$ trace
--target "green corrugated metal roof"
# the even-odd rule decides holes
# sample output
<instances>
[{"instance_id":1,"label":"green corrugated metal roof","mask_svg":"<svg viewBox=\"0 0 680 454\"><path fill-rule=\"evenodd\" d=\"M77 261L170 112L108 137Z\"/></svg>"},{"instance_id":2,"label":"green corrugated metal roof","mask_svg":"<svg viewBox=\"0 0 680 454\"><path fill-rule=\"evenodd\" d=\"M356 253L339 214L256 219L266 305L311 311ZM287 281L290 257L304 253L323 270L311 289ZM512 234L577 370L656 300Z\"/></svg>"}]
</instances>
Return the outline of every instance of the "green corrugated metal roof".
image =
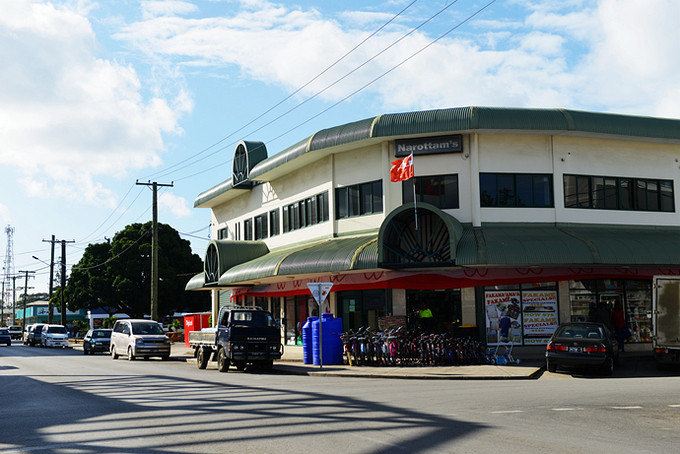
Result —
<instances>
[{"instance_id":1,"label":"green corrugated metal roof","mask_svg":"<svg viewBox=\"0 0 680 454\"><path fill-rule=\"evenodd\" d=\"M256 165L249 174L252 180L307 153L354 142L359 142L372 138L402 137L412 135L458 133L486 130L544 131L551 133L582 133L670 140L680 141L680 120L560 109L501 108L472 106L422 111L386 114L324 129ZM200 194L193 205L200 206L233 188L229 179Z\"/></svg>"},{"instance_id":2,"label":"green corrugated metal roof","mask_svg":"<svg viewBox=\"0 0 680 454\"><path fill-rule=\"evenodd\" d=\"M205 282L205 273L201 272L192 277L188 282L185 287L185 291L199 290L203 289Z\"/></svg>"}]
</instances>

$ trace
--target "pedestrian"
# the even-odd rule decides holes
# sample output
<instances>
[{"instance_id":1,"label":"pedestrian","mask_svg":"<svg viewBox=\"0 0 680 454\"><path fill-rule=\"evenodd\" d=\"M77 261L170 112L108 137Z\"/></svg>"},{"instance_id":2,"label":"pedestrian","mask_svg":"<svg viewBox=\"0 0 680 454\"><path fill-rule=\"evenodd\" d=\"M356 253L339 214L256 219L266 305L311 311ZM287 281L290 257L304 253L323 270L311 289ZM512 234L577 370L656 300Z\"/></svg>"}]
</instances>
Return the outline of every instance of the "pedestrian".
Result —
<instances>
[{"instance_id":1,"label":"pedestrian","mask_svg":"<svg viewBox=\"0 0 680 454\"><path fill-rule=\"evenodd\" d=\"M623 352L625 340L630 336L630 332L627 327L625 319L625 314L621 302L617 300L612 311L611 320L618 343L619 351Z\"/></svg>"}]
</instances>

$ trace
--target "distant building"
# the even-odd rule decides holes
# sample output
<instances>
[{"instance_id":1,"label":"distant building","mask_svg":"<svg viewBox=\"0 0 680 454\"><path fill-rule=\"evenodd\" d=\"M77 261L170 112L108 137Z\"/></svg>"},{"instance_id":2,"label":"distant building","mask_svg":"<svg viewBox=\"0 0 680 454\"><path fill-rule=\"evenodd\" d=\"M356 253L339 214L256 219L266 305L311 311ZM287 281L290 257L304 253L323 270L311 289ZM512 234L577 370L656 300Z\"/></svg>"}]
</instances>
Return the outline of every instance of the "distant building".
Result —
<instances>
[{"instance_id":1,"label":"distant building","mask_svg":"<svg viewBox=\"0 0 680 454\"><path fill-rule=\"evenodd\" d=\"M49 318L49 301L34 301L26 305L26 324L39 323L47 323ZM86 320L87 316L85 310L72 311L66 310L66 317L67 321L78 320ZM53 323L59 323L61 315L59 305L53 305ZM19 325L24 317L23 308L15 310L15 317ZM18 302L16 306L22 306Z\"/></svg>"}]
</instances>

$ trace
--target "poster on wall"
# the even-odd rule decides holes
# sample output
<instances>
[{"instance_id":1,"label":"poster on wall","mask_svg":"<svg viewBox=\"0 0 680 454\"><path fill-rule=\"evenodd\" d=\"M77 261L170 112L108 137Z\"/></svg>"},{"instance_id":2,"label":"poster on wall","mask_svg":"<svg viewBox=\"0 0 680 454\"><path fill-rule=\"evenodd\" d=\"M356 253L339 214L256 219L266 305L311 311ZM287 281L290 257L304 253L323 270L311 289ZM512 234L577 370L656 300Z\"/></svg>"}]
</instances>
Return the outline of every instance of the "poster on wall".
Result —
<instances>
[{"instance_id":1,"label":"poster on wall","mask_svg":"<svg viewBox=\"0 0 680 454\"><path fill-rule=\"evenodd\" d=\"M558 326L557 292L553 290L542 291L537 289L536 291L523 291L522 296L523 324L524 338L524 345L543 345L547 344L550 338Z\"/></svg>"},{"instance_id":2,"label":"poster on wall","mask_svg":"<svg viewBox=\"0 0 680 454\"><path fill-rule=\"evenodd\" d=\"M486 325L487 333L487 345L495 345L509 343L521 345L522 341L522 318L520 302L520 291L485 291L485 298Z\"/></svg>"}]
</instances>

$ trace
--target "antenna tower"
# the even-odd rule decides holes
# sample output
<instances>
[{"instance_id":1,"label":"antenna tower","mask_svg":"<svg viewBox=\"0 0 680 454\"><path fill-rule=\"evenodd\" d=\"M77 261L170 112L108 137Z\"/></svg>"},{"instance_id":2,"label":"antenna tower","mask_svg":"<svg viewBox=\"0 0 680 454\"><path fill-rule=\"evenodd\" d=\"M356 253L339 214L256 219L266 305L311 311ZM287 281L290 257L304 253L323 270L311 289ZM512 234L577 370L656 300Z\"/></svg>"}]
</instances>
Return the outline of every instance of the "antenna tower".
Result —
<instances>
[{"instance_id":1,"label":"antenna tower","mask_svg":"<svg viewBox=\"0 0 680 454\"><path fill-rule=\"evenodd\" d=\"M15 270L13 243L13 237L15 229L11 225L7 225L4 229L7 237L7 241L5 254L5 258L3 266L3 271L4 293L1 297L3 305L12 300L12 276L14 276Z\"/></svg>"}]
</instances>

